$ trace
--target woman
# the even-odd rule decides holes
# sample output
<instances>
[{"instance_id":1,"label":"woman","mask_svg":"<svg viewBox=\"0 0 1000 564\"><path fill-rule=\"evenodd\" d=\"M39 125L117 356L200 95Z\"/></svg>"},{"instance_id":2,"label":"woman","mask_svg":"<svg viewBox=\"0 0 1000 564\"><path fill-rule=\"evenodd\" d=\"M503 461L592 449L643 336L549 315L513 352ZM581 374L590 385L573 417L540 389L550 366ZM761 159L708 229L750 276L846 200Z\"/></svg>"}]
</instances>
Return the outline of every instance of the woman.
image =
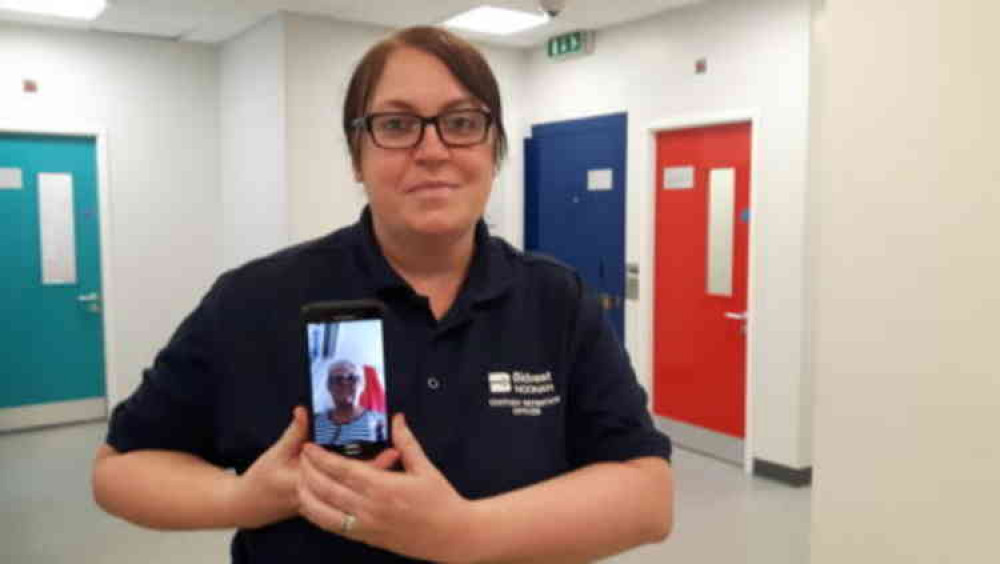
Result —
<instances>
[{"instance_id":1,"label":"woman","mask_svg":"<svg viewBox=\"0 0 1000 564\"><path fill-rule=\"evenodd\" d=\"M359 399L364 389L364 380L354 364L344 359L329 364L326 377L326 388L332 401L332 407L315 416L315 439L318 444L342 445L355 442L384 440L384 417L373 411L367 409L359 404Z\"/></svg>"},{"instance_id":2,"label":"woman","mask_svg":"<svg viewBox=\"0 0 1000 564\"><path fill-rule=\"evenodd\" d=\"M240 527L232 545L235 562L397 562L415 559L448 562L583 562L667 537L672 524L672 482L669 441L652 427L642 390L597 301L573 271L553 261L521 253L488 234L481 217L506 146L499 92L493 74L480 54L466 42L439 28L410 28L372 47L356 68L345 102L343 123L357 179L364 185L370 204L357 224L224 274L162 352L133 397L117 407L94 471L95 496L105 510L146 526L165 528ZM302 399L303 341L295 329L300 306L313 300L377 298L388 306L384 325L393 446L370 463L347 459L307 443L303 411L296 406L292 422L278 438L285 417Z\"/></svg>"}]
</instances>

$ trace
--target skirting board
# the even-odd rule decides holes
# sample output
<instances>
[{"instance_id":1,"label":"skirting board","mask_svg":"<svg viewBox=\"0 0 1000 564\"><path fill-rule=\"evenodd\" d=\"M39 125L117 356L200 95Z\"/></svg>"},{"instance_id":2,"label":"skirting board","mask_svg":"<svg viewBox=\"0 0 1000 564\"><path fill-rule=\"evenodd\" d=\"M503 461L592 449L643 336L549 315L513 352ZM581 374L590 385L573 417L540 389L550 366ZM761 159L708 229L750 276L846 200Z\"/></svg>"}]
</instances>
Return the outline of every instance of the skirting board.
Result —
<instances>
[{"instance_id":1,"label":"skirting board","mask_svg":"<svg viewBox=\"0 0 1000 564\"><path fill-rule=\"evenodd\" d=\"M753 474L759 476L771 479L795 487L802 487L811 485L812 479L812 468L795 469L779 464L760 459L755 458L753 465Z\"/></svg>"},{"instance_id":2,"label":"skirting board","mask_svg":"<svg viewBox=\"0 0 1000 564\"><path fill-rule=\"evenodd\" d=\"M741 439L661 416L653 416L657 428L668 435L676 446L710 456L742 467L744 463L744 454L745 442Z\"/></svg>"},{"instance_id":3,"label":"skirting board","mask_svg":"<svg viewBox=\"0 0 1000 564\"><path fill-rule=\"evenodd\" d=\"M67 401L0 409L0 432L20 430L46 426L103 419L107 416L107 403L104 397Z\"/></svg>"}]
</instances>

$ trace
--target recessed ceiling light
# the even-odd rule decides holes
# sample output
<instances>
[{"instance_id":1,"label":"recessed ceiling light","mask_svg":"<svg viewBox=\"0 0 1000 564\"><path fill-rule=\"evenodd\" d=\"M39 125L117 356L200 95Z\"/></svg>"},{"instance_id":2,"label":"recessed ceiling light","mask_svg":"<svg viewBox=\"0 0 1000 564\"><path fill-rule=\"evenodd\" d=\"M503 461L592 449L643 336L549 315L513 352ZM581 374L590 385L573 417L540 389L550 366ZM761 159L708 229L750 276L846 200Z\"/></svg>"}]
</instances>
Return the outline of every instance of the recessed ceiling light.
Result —
<instances>
[{"instance_id":1,"label":"recessed ceiling light","mask_svg":"<svg viewBox=\"0 0 1000 564\"><path fill-rule=\"evenodd\" d=\"M0 10L4 10L75 19L94 20L106 9L107 0L0 0Z\"/></svg>"},{"instance_id":2,"label":"recessed ceiling light","mask_svg":"<svg viewBox=\"0 0 1000 564\"><path fill-rule=\"evenodd\" d=\"M444 22L444 26L482 33L501 35L509 35L545 24L549 21L549 17L543 14L527 12L489 6L481 6L471 10L455 16Z\"/></svg>"}]
</instances>

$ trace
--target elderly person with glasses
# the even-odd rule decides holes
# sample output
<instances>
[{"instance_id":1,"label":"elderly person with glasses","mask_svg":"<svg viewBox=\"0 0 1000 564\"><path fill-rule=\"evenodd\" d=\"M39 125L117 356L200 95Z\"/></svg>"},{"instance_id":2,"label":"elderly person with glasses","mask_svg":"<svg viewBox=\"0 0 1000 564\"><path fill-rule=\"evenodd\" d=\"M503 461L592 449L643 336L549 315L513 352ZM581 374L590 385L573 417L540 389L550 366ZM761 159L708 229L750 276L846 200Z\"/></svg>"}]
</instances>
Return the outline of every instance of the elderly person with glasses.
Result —
<instances>
[{"instance_id":1,"label":"elderly person with glasses","mask_svg":"<svg viewBox=\"0 0 1000 564\"><path fill-rule=\"evenodd\" d=\"M315 421L315 439L318 444L341 445L361 441L371 442L384 440L385 418L380 414L365 408L358 403L365 386L364 380L354 363L344 360L339 360L330 363L327 375L326 386L332 400L332 407L317 415Z\"/></svg>"}]
</instances>

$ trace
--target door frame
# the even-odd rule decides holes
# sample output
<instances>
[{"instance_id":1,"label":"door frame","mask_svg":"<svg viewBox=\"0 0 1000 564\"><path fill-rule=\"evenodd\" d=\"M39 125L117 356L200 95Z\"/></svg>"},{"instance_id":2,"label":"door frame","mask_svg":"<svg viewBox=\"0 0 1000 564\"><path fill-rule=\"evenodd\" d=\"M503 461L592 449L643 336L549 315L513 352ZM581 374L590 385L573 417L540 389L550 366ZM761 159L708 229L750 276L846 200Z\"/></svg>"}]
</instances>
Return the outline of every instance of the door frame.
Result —
<instances>
[{"instance_id":1,"label":"door frame","mask_svg":"<svg viewBox=\"0 0 1000 564\"><path fill-rule=\"evenodd\" d=\"M657 157L656 140L657 134L669 131L748 122L751 126L750 220L748 238L747 322L746 359L745 435L744 440L743 469L746 474L753 474L754 418L754 393L756 380L753 368L756 348L756 317L753 312L758 311L755 291L758 273L755 263L757 240L755 226L755 204L759 185L757 181L760 162L759 140L760 112L755 109L737 109L710 113L683 114L649 122L645 127L647 153L645 165L647 169L645 188L641 192L645 201L641 209L642 235L649 244L641 246L640 265L640 302L648 304L655 304L654 288L656 225ZM641 321L646 363L649 368L651 396L655 383L653 306L640 309Z\"/></svg>"},{"instance_id":2,"label":"door frame","mask_svg":"<svg viewBox=\"0 0 1000 564\"><path fill-rule=\"evenodd\" d=\"M0 133L92 138L95 143L98 206L100 218L99 233L102 320L103 324L102 337L103 344L105 393L102 406L96 406L93 400L76 400L49 405L10 408L7 415L0 416L0 430L17 430L53 424L60 418L80 420L94 419L100 410L102 419L110 414L117 382L115 376L117 344L113 337L116 325L114 311L109 305L114 303L113 295L111 243L112 239L111 216L112 207L108 161L108 131L103 125L96 123L32 119L0 119Z\"/></svg>"}]
</instances>

